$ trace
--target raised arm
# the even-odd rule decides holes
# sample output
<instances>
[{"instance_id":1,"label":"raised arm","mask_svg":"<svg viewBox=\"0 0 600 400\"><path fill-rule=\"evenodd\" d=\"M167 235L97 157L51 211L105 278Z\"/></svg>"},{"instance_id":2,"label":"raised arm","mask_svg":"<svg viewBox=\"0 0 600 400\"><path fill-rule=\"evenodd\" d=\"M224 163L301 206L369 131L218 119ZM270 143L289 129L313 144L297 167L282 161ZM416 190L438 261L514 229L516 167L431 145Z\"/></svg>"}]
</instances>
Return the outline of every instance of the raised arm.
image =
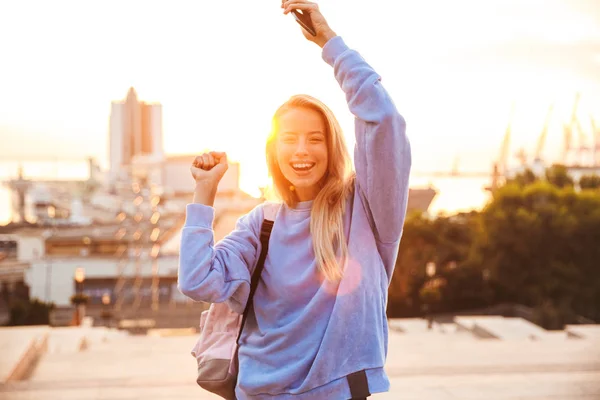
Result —
<instances>
[{"instance_id":1,"label":"raised arm","mask_svg":"<svg viewBox=\"0 0 600 400\"><path fill-rule=\"evenodd\" d=\"M227 168L226 156L222 153L207 153L197 157L191 168L192 175L196 183L196 187L193 204L188 204L186 210L186 220L182 231L178 277L178 287L183 294L194 300L212 303L227 302L233 311L242 313L250 290L250 273L256 262L260 249L259 231L262 220L262 210L258 207L238 220L235 230L215 245L213 227L215 211L212 207L217 186Z\"/></svg>"},{"instance_id":2,"label":"raised arm","mask_svg":"<svg viewBox=\"0 0 600 400\"><path fill-rule=\"evenodd\" d=\"M337 36L328 41L323 50L323 59L334 68L335 76L346 96L349 108L356 118L355 123L356 143L354 157L356 172L357 191L371 216L373 227L377 240L387 244L396 243L400 238L405 217L408 198L409 178L411 163L411 154L410 145L406 135L406 125L404 119L398 112L391 98L382 85L380 77L368 63L355 51L348 48L341 37Z\"/></svg>"},{"instance_id":3,"label":"raised arm","mask_svg":"<svg viewBox=\"0 0 600 400\"><path fill-rule=\"evenodd\" d=\"M315 3L305 0L289 0L283 2L284 13L288 13L295 9L300 9L304 13L308 13L317 33L315 37L302 28L305 37L323 48L323 59L334 68L335 77L345 93L349 108L356 118L355 124L356 144L354 157L356 172L356 189L370 217L375 236L379 243L385 245L397 245L401 235L407 208L411 159L410 147L405 131L406 126L403 118L398 112L392 100L382 85L380 77L368 63L355 51L349 49L341 38L329 26Z\"/></svg>"}]
</instances>

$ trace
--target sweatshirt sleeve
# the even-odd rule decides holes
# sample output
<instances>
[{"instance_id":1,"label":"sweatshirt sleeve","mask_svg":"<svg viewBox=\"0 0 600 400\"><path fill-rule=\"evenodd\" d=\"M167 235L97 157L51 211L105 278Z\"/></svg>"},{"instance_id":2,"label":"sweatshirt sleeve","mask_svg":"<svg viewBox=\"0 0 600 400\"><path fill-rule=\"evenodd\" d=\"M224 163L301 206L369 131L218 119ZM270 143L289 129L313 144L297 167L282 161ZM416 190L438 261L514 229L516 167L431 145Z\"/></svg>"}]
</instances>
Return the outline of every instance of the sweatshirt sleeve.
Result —
<instances>
[{"instance_id":1,"label":"sweatshirt sleeve","mask_svg":"<svg viewBox=\"0 0 600 400\"><path fill-rule=\"evenodd\" d=\"M262 216L259 207L239 219L233 232L214 245L214 232L212 226L215 215L214 208L199 204L188 204L186 208L186 220L182 229L178 276L178 288L185 295L193 300L213 303L226 302L232 310L239 313L243 312L250 290L251 270L255 265L260 249L259 233Z\"/></svg>"},{"instance_id":2,"label":"sweatshirt sleeve","mask_svg":"<svg viewBox=\"0 0 600 400\"><path fill-rule=\"evenodd\" d=\"M381 78L367 62L355 51L348 48L340 36L330 39L323 49L323 59L334 68L335 77L345 94L350 111L355 117L355 126L356 144L354 154L354 160L356 172L356 189L370 217L371 227L374 231L375 237L382 244L397 244L401 237L408 199L409 179L411 163L411 152L404 119L398 112L392 100L381 83Z\"/></svg>"}]
</instances>

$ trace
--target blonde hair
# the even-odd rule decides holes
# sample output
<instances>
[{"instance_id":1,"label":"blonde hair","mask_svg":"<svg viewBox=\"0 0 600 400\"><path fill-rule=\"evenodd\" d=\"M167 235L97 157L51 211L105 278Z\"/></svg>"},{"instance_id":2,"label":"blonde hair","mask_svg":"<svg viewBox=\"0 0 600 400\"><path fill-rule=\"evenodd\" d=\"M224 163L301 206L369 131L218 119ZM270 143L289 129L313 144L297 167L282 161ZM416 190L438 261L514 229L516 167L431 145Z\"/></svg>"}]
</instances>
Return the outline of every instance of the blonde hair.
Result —
<instances>
[{"instance_id":1,"label":"blonde hair","mask_svg":"<svg viewBox=\"0 0 600 400\"><path fill-rule=\"evenodd\" d=\"M326 126L326 143L328 155L328 164L327 171L320 183L321 189L314 201L311 213L310 231L313 239L313 249L320 272L330 281L336 282L340 280L343 275L343 266L346 261L348 254L343 222L347 199L353 189L354 176L351 161L339 123L329 108L319 100L307 95L295 95L277 109L274 115L271 133L267 141L266 150L267 166L276 191L283 201L290 207L295 207L299 201L297 194L292 188L292 184L284 176L280 169L277 159L277 145L278 121L279 117L289 110L295 108L304 108L316 111L322 116ZM339 253L339 263L336 257L336 249Z\"/></svg>"}]
</instances>

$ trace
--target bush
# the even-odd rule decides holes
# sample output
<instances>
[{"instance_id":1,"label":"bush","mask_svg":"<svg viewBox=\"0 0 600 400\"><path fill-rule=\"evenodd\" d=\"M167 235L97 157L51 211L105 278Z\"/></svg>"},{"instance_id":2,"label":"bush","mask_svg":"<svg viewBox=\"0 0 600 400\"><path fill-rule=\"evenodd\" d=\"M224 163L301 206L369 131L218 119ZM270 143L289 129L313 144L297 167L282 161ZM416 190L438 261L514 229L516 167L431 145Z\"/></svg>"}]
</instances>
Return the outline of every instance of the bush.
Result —
<instances>
[{"instance_id":1,"label":"bush","mask_svg":"<svg viewBox=\"0 0 600 400\"><path fill-rule=\"evenodd\" d=\"M49 315L51 310L55 308L54 303L46 303L36 299L28 301L24 300L16 300L10 307L10 318L7 326L39 325L49 325Z\"/></svg>"},{"instance_id":2,"label":"bush","mask_svg":"<svg viewBox=\"0 0 600 400\"><path fill-rule=\"evenodd\" d=\"M70 299L71 304L76 305L83 305L88 303L89 301L89 296L83 293L79 293L72 295Z\"/></svg>"},{"instance_id":3,"label":"bush","mask_svg":"<svg viewBox=\"0 0 600 400\"><path fill-rule=\"evenodd\" d=\"M431 307L437 303L441 300L441 294L440 290L436 287L432 287L424 286L419 292L419 296L422 303L427 305Z\"/></svg>"}]
</instances>

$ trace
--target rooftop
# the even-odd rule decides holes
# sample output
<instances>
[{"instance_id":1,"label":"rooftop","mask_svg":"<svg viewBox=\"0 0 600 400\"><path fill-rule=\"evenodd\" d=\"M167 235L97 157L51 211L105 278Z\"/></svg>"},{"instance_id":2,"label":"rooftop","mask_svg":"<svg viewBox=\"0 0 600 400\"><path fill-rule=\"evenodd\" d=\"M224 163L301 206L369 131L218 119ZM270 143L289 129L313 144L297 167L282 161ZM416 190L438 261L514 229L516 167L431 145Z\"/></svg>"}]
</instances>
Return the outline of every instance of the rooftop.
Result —
<instances>
[{"instance_id":1,"label":"rooftop","mask_svg":"<svg viewBox=\"0 0 600 400\"><path fill-rule=\"evenodd\" d=\"M435 324L433 330L427 330L425 320L390 320L389 352L386 369L391 381L391 392L371 396L375 400L433 400L468 399L589 400L600 398L600 338L597 326L582 326L579 339L547 331L538 341L508 334L506 339L483 339L473 331L462 330L455 324ZM28 379L0 384L0 398L7 399L135 399L215 399L219 398L200 389L195 382L195 361L189 353L198 336L187 330L168 330L152 331L143 336L131 336L108 328L0 328L1 349L15 349L6 353L16 360L15 354L31 346L39 335L47 335L46 350ZM502 330L517 326L516 322L508 322ZM393 326L406 328L403 334ZM494 326L503 324L499 319ZM7 363L3 360L5 372Z\"/></svg>"}]
</instances>

